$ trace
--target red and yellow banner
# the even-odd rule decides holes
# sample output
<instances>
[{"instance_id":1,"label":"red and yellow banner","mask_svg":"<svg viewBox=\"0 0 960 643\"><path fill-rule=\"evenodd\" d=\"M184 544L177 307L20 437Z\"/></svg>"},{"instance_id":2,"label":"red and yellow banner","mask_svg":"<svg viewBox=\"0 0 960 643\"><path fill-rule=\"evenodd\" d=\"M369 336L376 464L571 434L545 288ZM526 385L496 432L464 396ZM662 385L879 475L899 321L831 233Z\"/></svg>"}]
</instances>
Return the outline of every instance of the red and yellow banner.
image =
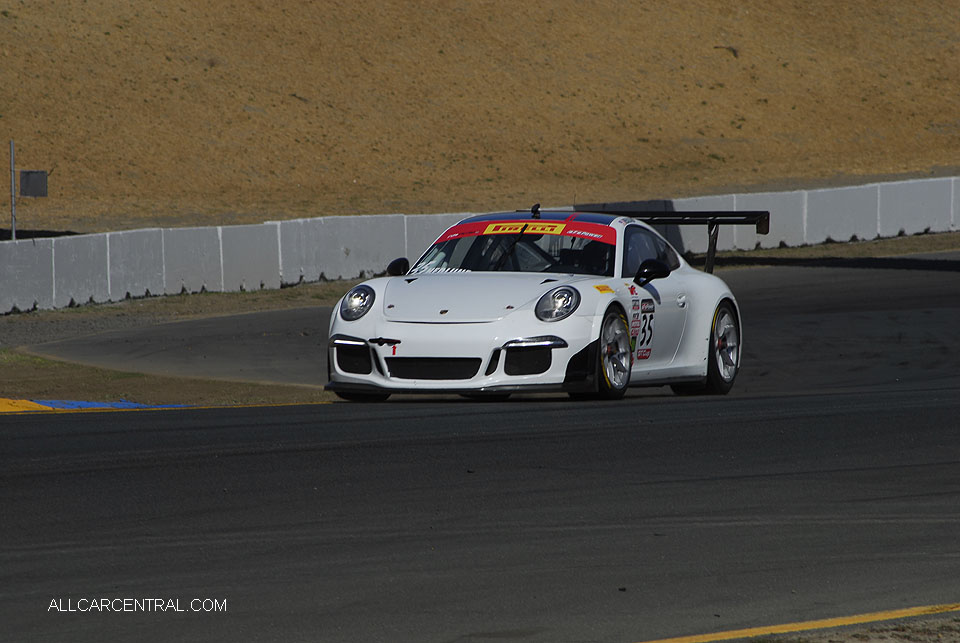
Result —
<instances>
[{"instance_id":1,"label":"red and yellow banner","mask_svg":"<svg viewBox=\"0 0 960 643\"><path fill-rule=\"evenodd\" d=\"M510 220L508 221L477 221L458 224L447 230L436 242L442 242L463 237L485 235L508 234L519 234L522 230L524 235L555 235L570 236L599 241L612 245L616 245L616 232L614 228L603 224L573 221L566 222L531 220Z\"/></svg>"},{"instance_id":2,"label":"red and yellow banner","mask_svg":"<svg viewBox=\"0 0 960 643\"><path fill-rule=\"evenodd\" d=\"M488 235L493 234L517 234L522 231L526 234L541 234L560 235L566 226L566 223L550 222L533 222L513 221L511 222L497 222L488 224L482 234Z\"/></svg>"}]
</instances>

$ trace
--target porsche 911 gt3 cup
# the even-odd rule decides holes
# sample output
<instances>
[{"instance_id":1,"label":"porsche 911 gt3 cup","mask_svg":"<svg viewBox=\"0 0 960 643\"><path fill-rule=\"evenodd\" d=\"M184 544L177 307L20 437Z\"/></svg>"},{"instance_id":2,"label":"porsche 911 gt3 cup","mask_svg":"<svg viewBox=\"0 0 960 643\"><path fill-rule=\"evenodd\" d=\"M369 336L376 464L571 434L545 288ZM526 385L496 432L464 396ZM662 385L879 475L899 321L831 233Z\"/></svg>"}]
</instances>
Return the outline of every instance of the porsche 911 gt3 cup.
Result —
<instances>
[{"instance_id":1,"label":"porsche 911 gt3 cup","mask_svg":"<svg viewBox=\"0 0 960 643\"><path fill-rule=\"evenodd\" d=\"M348 400L383 400L392 393L453 393L505 397L514 392L564 391L574 396L620 399L629 387L671 385L676 392L727 393L735 382L742 354L741 318L735 297L721 279L691 267L648 222L710 225L710 267L719 223L753 223L764 233L769 213L673 213L636 218L601 212L540 211L536 205L531 211L472 216L447 229L411 268L406 258L392 262L385 277L369 280L351 289L335 307L330 319L327 388Z\"/></svg>"}]
</instances>

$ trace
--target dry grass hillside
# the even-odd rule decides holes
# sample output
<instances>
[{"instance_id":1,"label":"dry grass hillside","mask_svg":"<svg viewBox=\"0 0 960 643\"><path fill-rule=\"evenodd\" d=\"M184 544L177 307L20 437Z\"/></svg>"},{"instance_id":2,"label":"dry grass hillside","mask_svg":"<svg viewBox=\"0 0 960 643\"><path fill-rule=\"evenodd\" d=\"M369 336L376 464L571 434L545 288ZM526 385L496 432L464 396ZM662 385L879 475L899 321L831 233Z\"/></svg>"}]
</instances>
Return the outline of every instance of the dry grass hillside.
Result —
<instances>
[{"instance_id":1,"label":"dry grass hillside","mask_svg":"<svg viewBox=\"0 0 960 643\"><path fill-rule=\"evenodd\" d=\"M162 225L229 224L325 214L462 211L602 200L676 197L739 187L756 188L890 175L952 174L960 164L960 3L955 0L663 0L443 1L415 3L395 0L207 0L0 0L0 131L17 142L17 168L50 170L50 197L18 203L18 228L93 231Z\"/></svg>"}]
</instances>

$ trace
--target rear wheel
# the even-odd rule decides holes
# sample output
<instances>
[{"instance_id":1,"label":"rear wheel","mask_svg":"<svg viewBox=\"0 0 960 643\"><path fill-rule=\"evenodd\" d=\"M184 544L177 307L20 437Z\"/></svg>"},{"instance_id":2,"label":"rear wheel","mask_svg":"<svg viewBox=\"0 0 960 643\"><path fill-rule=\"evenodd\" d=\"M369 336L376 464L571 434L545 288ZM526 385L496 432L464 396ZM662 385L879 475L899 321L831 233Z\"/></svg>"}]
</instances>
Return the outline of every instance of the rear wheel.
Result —
<instances>
[{"instance_id":1,"label":"rear wheel","mask_svg":"<svg viewBox=\"0 0 960 643\"><path fill-rule=\"evenodd\" d=\"M632 361L632 352L627 318L619 308L611 307L605 314L601 328L598 345L598 359L597 370L598 388L597 395L599 399L613 400L622 398L629 384Z\"/></svg>"},{"instance_id":2,"label":"rear wheel","mask_svg":"<svg viewBox=\"0 0 960 643\"><path fill-rule=\"evenodd\" d=\"M739 370L740 362L740 330L737 316L730 302L724 301L718 307L714 317L708 368L707 383L707 392L713 394L726 394L731 390Z\"/></svg>"},{"instance_id":3,"label":"rear wheel","mask_svg":"<svg viewBox=\"0 0 960 643\"><path fill-rule=\"evenodd\" d=\"M710 342L708 350L708 367L706 381L698 384L679 384L671 386L675 393L685 395L701 393L723 395L731 390L739 370L740 362L740 328L736 313L730 301L723 301L718 306L715 312L711 329Z\"/></svg>"}]
</instances>

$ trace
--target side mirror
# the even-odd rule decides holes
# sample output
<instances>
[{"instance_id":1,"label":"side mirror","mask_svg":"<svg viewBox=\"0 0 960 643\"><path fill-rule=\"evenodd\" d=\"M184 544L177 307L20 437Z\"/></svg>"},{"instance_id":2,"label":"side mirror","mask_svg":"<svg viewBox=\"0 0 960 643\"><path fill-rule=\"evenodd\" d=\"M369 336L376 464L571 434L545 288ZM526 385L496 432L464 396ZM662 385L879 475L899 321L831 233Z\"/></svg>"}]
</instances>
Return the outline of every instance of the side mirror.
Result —
<instances>
[{"instance_id":1,"label":"side mirror","mask_svg":"<svg viewBox=\"0 0 960 643\"><path fill-rule=\"evenodd\" d=\"M640 286L643 286L655 279L667 277L671 271L668 265L661 261L656 259L647 259L642 262L634 279L634 283Z\"/></svg>"},{"instance_id":2,"label":"side mirror","mask_svg":"<svg viewBox=\"0 0 960 643\"><path fill-rule=\"evenodd\" d=\"M387 268L387 274L390 276L401 276L406 274L410 268L410 264L408 259L404 257L391 261Z\"/></svg>"}]
</instances>

